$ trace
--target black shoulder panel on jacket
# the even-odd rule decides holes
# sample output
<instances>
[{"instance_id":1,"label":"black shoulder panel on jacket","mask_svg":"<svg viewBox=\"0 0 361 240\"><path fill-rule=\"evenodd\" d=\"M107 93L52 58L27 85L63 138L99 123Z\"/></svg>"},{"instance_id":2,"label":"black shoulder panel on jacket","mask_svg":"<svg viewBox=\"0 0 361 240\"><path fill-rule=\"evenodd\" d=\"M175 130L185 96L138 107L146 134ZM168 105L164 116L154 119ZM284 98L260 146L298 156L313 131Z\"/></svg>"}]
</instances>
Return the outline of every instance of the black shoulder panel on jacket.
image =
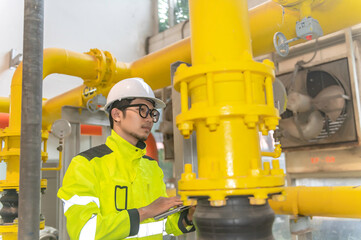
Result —
<instances>
[{"instance_id":1,"label":"black shoulder panel on jacket","mask_svg":"<svg viewBox=\"0 0 361 240\"><path fill-rule=\"evenodd\" d=\"M77 155L80 155L88 159L89 161L96 157L100 158L113 152L107 145L104 144L91 148L90 149L80 153Z\"/></svg>"},{"instance_id":2,"label":"black shoulder panel on jacket","mask_svg":"<svg viewBox=\"0 0 361 240\"><path fill-rule=\"evenodd\" d=\"M154 161L156 160L146 155L144 155L143 158L153 161Z\"/></svg>"}]
</instances>

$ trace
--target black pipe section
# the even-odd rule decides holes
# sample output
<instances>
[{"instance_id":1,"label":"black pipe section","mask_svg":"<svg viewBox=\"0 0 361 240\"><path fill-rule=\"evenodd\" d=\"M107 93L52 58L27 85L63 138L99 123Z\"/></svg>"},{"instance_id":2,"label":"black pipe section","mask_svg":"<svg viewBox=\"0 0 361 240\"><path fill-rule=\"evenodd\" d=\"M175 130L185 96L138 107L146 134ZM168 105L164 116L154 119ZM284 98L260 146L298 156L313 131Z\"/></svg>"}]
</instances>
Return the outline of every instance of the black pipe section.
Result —
<instances>
[{"instance_id":1,"label":"black pipe section","mask_svg":"<svg viewBox=\"0 0 361 240\"><path fill-rule=\"evenodd\" d=\"M3 206L0 211L0 214L1 218L5 224L8 223L13 223L13 222L18 216L18 194L15 189L11 189L3 191L3 195L0 199L0 201Z\"/></svg>"},{"instance_id":2,"label":"black pipe section","mask_svg":"<svg viewBox=\"0 0 361 240\"><path fill-rule=\"evenodd\" d=\"M274 240L272 233L272 227L274 219L274 213L268 203L264 205L250 205L249 200L247 196L231 196L233 197L228 197L226 206L218 207L211 207L208 198L202 198L197 200L197 207L193 217L193 221L196 227L197 239L202 240Z\"/></svg>"},{"instance_id":3,"label":"black pipe section","mask_svg":"<svg viewBox=\"0 0 361 240\"><path fill-rule=\"evenodd\" d=\"M40 189L41 147L42 141L41 134L42 112L42 85L43 63L43 36L44 14L44 0L25 0L24 5L24 30L23 53L23 69L22 92L21 125L20 160L19 212L19 216L18 239L25 240L32 240L39 239L40 213Z\"/></svg>"}]
</instances>

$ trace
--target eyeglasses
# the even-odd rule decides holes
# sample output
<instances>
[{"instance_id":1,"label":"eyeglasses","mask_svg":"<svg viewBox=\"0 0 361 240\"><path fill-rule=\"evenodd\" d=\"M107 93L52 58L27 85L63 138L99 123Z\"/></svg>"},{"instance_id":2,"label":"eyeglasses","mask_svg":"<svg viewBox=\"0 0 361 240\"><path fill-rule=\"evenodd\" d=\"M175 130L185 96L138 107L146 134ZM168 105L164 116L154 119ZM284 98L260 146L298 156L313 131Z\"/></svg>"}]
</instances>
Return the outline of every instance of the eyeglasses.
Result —
<instances>
[{"instance_id":1,"label":"eyeglasses","mask_svg":"<svg viewBox=\"0 0 361 240\"><path fill-rule=\"evenodd\" d=\"M160 115L159 111L155 109L150 110L148 106L145 104L132 104L134 105L129 105L118 108L121 109L119 110L131 107L139 107L139 115L143 118L147 118L149 113L154 123L158 122Z\"/></svg>"}]
</instances>

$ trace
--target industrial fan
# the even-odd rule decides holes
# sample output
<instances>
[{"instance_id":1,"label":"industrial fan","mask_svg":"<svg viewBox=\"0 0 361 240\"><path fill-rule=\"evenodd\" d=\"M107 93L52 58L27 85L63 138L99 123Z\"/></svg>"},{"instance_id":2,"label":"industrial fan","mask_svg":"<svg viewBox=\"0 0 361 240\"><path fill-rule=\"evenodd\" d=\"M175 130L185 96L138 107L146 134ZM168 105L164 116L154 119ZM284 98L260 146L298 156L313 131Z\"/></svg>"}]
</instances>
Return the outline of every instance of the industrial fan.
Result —
<instances>
[{"instance_id":1,"label":"industrial fan","mask_svg":"<svg viewBox=\"0 0 361 240\"><path fill-rule=\"evenodd\" d=\"M345 121L347 114L346 108L347 102L350 98L346 94L344 87L339 79L330 73L323 70L314 70L305 72L302 77L306 77L306 81L301 81L301 83L293 83L288 91L286 111L281 115L280 126L280 132L282 137L298 142L309 143L313 143L329 137L338 131Z\"/></svg>"}]
</instances>

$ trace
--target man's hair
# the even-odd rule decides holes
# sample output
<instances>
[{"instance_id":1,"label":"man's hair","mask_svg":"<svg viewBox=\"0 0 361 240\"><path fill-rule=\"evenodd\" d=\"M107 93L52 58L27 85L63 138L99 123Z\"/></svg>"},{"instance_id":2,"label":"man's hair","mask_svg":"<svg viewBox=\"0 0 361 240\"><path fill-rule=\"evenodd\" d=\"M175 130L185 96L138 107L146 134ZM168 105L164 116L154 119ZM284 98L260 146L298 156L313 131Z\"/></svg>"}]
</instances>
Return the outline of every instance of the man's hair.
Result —
<instances>
[{"instance_id":1,"label":"man's hair","mask_svg":"<svg viewBox=\"0 0 361 240\"><path fill-rule=\"evenodd\" d=\"M117 100L113 103L112 104L110 108L109 114L109 118L110 124L111 129L113 129L113 121L114 121L111 114L112 109L115 108L120 109L124 115L125 118L126 116L126 108L122 108L125 106L127 106L131 104L131 102L136 98L128 98L124 99L120 100L122 101ZM153 107L155 106L155 102L151 99L145 99L148 101L153 105Z\"/></svg>"},{"instance_id":2,"label":"man's hair","mask_svg":"<svg viewBox=\"0 0 361 240\"><path fill-rule=\"evenodd\" d=\"M134 98L129 98L125 99L120 100L122 101L117 100L113 103L112 104L110 108L109 114L109 118L110 124L111 129L113 129L113 120L111 112L113 108L121 109L125 117L126 115L126 108L123 108L122 110L122 107L130 105Z\"/></svg>"}]
</instances>

